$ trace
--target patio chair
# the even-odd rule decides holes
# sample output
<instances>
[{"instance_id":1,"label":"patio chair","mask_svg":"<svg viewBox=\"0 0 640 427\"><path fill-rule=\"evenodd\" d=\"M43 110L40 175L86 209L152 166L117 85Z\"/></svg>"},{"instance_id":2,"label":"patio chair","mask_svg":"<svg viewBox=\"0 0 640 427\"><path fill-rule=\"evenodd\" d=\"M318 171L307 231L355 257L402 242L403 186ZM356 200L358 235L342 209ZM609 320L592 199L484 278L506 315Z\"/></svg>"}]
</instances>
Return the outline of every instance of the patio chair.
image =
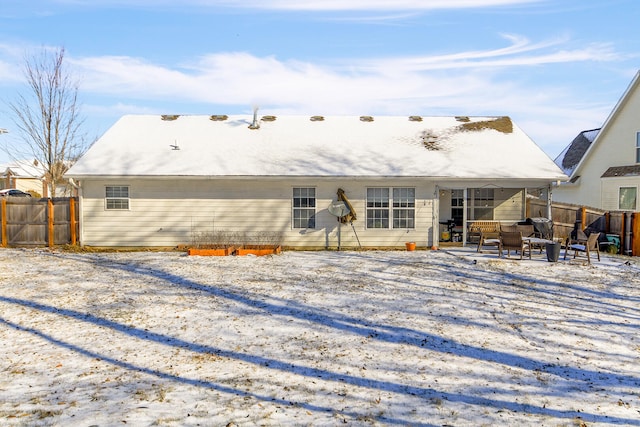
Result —
<instances>
[{"instance_id":1,"label":"patio chair","mask_svg":"<svg viewBox=\"0 0 640 427\"><path fill-rule=\"evenodd\" d=\"M500 236L501 244L501 252L506 249L508 258L512 250L520 253L520 259L523 259L525 252L528 252L529 259L531 259L531 250L529 244L523 240L521 232L501 232Z\"/></svg>"},{"instance_id":2,"label":"patio chair","mask_svg":"<svg viewBox=\"0 0 640 427\"><path fill-rule=\"evenodd\" d=\"M481 231L480 234L479 240L477 248L477 252L482 253L484 246L490 246L497 247L499 256L502 255L500 235L500 232L486 231Z\"/></svg>"},{"instance_id":3,"label":"patio chair","mask_svg":"<svg viewBox=\"0 0 640 427\"><path fill-rule=\"evenodd\" d=\"M517 224L516 227L516 231L520 231L523 237L541 237L535 230L534 225L530 224ZM541 254L543 249L544 244L539 243L535 243L529 242L532 248L533 249L538 248Z\"/></svg>"},{"instance_id":4,"label":"patio chair","mask_svg":"<svg viewBox=\"0 0 640 427\"><path fill-rule=\"evenodd\" d=\"M590 257L592 252L595 251L597 255L597 260L600 261L600 256L599 245L598 241L600 234L599 232L595 232L590 234L586 240L582 239L574 240L569 240L569 241L565 249L564 259L566 260L568 250L574 250L574 260L578 253L583 253L586 255L589 265L591 261Z\"/></svg>"}]
</instances>

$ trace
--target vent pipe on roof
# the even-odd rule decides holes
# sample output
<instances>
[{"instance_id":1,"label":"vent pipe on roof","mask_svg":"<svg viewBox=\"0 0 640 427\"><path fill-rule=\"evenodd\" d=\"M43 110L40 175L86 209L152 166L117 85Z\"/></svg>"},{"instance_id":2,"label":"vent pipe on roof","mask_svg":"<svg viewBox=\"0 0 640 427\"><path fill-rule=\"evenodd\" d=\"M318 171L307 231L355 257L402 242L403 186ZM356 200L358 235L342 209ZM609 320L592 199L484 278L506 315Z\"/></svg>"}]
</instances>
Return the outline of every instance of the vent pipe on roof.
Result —
<instances>
[{"instance_id":1,"label":"vent pipe on roof","mask_svg":"<svg viewBox=\"0 0 640 427\"><path fill-rule=\"evenodd\" d=\"M253 120L251 124L249 125L249 129L259 129L260 127L260 125L257 118L258 109L257 105L253 110Z\"/></svg>"}]
</instances>

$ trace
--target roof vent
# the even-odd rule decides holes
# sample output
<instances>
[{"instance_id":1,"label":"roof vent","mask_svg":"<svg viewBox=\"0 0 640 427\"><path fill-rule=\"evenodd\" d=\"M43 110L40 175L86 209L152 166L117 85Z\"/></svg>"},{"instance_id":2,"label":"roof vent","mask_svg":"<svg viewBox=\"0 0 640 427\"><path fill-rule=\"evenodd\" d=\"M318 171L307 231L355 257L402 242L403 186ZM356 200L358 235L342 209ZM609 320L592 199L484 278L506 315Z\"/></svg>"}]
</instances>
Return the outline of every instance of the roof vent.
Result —
<instances>
[{"instance_id":1,"label":"roof vent","mask_svg":"<svg viewBox=\"0 0 640 427\"><path fill-rule=\"evenodd\" d=\"M211 115L210 118L210 120L215 121L224 121L228 119L228 116L226 115Z\"/></svg>"},{"instance_id":2,"label":"roof vent","mask_svg":"<svg viewBox=\"0 0 640 427\"><path fill-rule=\"evenodd\" d=\"M456 116L455 119L460 122L469 122L470 120L468 116Z\"/></svg>"},{"instance_id":3,"label":"roof vent","mask_svg":"<svg viewBox=\"0 0 640 427\"><path fill-rule=\"evenodd\" d=\"M409 121L418 122L420 122L424 119L420 116L415 116L409 116Z\"/></svg>"},{"instance_id":4,"label":"roof vent","mask_svg":"<svg viewBox=\"0 0 640 427\"><path fill-rule=\"evenodd\" d=\"M360 116L360 121L367 122L373 122L374 120L375 119L371 116Z\"/></svg>"},{"instance_id":5,"label":"roof vent","mask_svg":"<svg viewBox=\"0 0 640 427\"><path fill-rule=\"evenodd\" d=\"M317 116L312 116L310 117L310 121L324 121L324 116L315 115Z\"/></svg>"},{"instance_id":6,"label":"roof vent","mask_svg":"<svg viewBox=\"0 0 640 427\"><path fill-rule=\"evenodd\" d=\"M276 116L270 115L266 115L262 117L261 120L267 122L272 122L276 120Z\"/></svg>"},{"instance_id":7,"label":"roof vent","mask_svg":"<svg viewBox=\"0 0 640 427\"><path fill-rule=\"evenodd\" d=\"M181 115L161 115L161 119L165 121L173 121L177 119Z\"/></svg>"},{"instance_id":8,"label":"roof vent","mask_svg":"<svg viewBox=\"0 0 640 427\"><path fill-rule=\"evenodd\" d=\"M258 107L254 107L253 112L253 118L252 122L249 126L248 125L249 129L255 130L260 128L260 125L257 119L257 117Z\"/></svg>"}]
</instances>

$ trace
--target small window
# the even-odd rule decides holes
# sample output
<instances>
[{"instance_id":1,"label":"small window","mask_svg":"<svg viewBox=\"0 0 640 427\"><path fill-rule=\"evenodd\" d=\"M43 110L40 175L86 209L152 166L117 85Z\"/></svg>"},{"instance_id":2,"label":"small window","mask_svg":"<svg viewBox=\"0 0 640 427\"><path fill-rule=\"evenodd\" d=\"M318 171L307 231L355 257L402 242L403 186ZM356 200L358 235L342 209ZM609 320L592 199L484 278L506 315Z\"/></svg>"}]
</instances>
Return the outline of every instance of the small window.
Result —
<instances>
[{"instance_id":1,"label":"small window","mask_svg":"<svg viewBox=\"0 0 640 427\"><path fill-rule=\"evenodd\" d=\"M107 186L105 194L106 206L106 210L129 210L129 186Z\"/></svg>"},{"instance_id":2,"label":"small window","mask_svg":"<svg viewBox=\"0 0 640 427\"><path fill-rule=\"evenodd\" d=\"M293 211L292 215L293 221L293 228L298 229L315 229L316 199L316 188L304 188L293 188Z\"/></svg>"},{"instance_id":3,"label":"small window","mask_svg":"<svg viewBox=\"0 0 640 427\"><path fill-rule=\"evenodd\" d=\"M627 210L636 211L637 199L637 191L636 187L621 187L619 190L619 210Z\"/></svg>"},{"instance_id":4,"label":"small window","mask_svg":"<svg viewBox=\"0 0 640 427\"><path fill-rule=\"evenodd\" d=\"M640 132L637 132L636 135L636 163L640 163Z\"/></svg>"}]
</instances>

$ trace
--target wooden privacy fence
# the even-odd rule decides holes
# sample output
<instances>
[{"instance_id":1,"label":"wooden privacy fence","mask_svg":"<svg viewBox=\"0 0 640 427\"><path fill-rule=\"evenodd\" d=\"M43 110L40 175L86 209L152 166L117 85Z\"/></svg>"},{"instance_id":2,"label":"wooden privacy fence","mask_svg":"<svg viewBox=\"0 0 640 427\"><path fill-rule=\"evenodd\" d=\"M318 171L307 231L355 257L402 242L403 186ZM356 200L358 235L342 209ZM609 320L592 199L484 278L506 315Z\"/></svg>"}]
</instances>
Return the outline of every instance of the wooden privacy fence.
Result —
<instances>
[{"instance_id":1,"label":"wooden privacy fence","mask_svg":"<svg viewBox=\"0 0 640 427\"><path fill-rule=\"evenodd\" d=\"M578 205L553 202L551 210L555 237L568 237L573 230L577 228L583 230L587 229L601 233L618 236L620 240L620 253L626 255L640 256L640 212L612 211L606 211ZM530 199L527 202L527 217L546 217L546 200Z\"/></svg>"},{"instance_id":2,"label":"wooden privacy fence","mask_svg":"<svg viewBox=\"0 0 640 427\"><path fill-rule=\"evenodd\" d=\"M40 198L42 199L9 197L0 200L1 240L2 247L23 246L51 246L68 244L77 245L78 227L77 198Z\"/></svg>"}]
</instances>

